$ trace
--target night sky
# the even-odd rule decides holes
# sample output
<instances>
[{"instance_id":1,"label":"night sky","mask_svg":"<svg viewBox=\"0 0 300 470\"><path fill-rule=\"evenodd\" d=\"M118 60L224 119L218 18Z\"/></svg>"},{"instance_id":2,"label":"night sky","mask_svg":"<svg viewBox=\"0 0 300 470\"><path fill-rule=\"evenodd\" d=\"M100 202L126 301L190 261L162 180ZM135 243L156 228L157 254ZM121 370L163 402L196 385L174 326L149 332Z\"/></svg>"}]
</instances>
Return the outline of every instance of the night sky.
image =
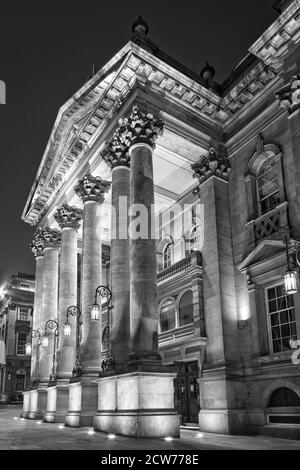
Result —
<instances>
[{"instance_id":1,"label":"night sky","mask_svg":"<svg viewBox=\"0 0 300 470\"><path fill-rule=\"evenodd\" d=\"M216 69L216 81L221 82L228 76L235 65L246 55L248 48L276 18L277 14L272 7L274 0L186 0L179 1L153 0L122 0L72 2L68 0L52 1L44 0L36 1L28 0L19 2L11 0L0 3L0 79L5 81L7 89L7 104L0 106L0 156L1 172L0 199L1 203L0 266L3 281L15 271L34 273L34 258L28 246L32 238L34 228L21 221L21 215L60 106L70 98L86 81L92 70L92 64L97 71L120 49L126 44L130 37L132 24L140 13L145 18L149 26L149 37L159 45L160 49L197 72L201 71L207 59Z\"/></svg>"}]
</instances>

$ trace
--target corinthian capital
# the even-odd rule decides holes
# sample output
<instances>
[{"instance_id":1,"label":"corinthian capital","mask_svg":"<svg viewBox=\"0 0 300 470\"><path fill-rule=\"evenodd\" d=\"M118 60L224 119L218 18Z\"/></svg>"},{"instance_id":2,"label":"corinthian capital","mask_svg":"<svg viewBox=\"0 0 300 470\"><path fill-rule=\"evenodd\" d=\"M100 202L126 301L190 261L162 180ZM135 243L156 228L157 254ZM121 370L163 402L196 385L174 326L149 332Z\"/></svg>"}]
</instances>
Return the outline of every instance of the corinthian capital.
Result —
<instances>
[{"instance_id":1,"label":"corinthian capital","mask_svg":"<svg viewBox=\"0 0 300 470\"><path fill-rule=\"evenodd\" d=\"M45 246L45 248L51 247L54 248L58 248L61 241L61 233L57 230L51 229L47 227L46 228L42 230L42 235L44 240Z\"/></svg>"},{"instance_id":2,"label":"corinthian capital","mask_svg":"<svg viewBox=\"0 0 300 470\"><path fill-rule=\"evenodd\" d=\"M276 98L278 99L280 107L284 108L290 115L295 111L300 108L300 73L293 76L291 81L276 93Z\"/></svg>"},{"instance_id":3,"label":"corinthian capital","mask_svg":"<svg viewBox=\"0 0 300 470\"><path fill-rule=\"evenodd\" d=\"M119 166L123 166L130 167L130 158L129 151L128 147L125 142L122 138L122 136L115 132L111 141L107 142L104 150L102 153L103 158L106 162L112 169Z\"/></svg>"},{"instance_id":4,"label":"corinthian capital","mask_svg":"<svg viewBox=\"0 0 300 470\"><path fill-rule=\"evenodd\" d=\"M82 200L83 202L90 201L96 201L102 203L104 202L104 196L109 190L111 183L108 181L103 180L99 177L94 177L90 174L86 174L79 182L75 190L77 194Z\"/></svg>"},{"instance_id":5,"label":"corinthian capital","mask_svg":"<svg viewBox=\"0 0 300 470\"><path fill-rule=\"evenodd\" d=\"M39 229L35 232L34 237L30 245L30 247L35 256L35 257L42 256L45 245L45 243L41 229Z\"/></svg>"},{"instance_id":6,"label":"corinthian capital","mask_svg":"<svg viewBox=\"0 0 300 470\"><path fill-rule=\"evenodd\" d=\"M61 229L62 228L69 227L71 228L78 229L80 225L80 222L82 218L82 214L83 212L82 210L75 207L72 207L66 204L64 204L59 208L58 208L56 213L54 215L55 218Z\"/></svg>"},{"instance_id":7,"label":"corinthian capital","mask_svg":"<svg viewBox=\"0 0 300 470\"><path fill-rule=\"evenodd\" d=\"M145 143L154 148L157 139L159 135L162 135L164 129L164 125L163 121L154 118L153 114L141 112L135 104L132 109L132 111L129 117L119 120L119 126L116 131L119 138L125 145L129 149L133 145L137 143Z\"/></svg>"},{"instance_id":8,"label":"corinthian capital","mask_svg":"<svg viewBox=\"0 0 300 470\"><path fill-rule=\"evenodd\" d=\"M206 156L201 156L199 162L191 165L191 169L194 171L193 177L199 179L199 183L201 183L213 175L220 177L225 180L228 180L228 175L231 170L229 159L226 156L220 155L212 146Z\"/></svg>"}]
</instances>

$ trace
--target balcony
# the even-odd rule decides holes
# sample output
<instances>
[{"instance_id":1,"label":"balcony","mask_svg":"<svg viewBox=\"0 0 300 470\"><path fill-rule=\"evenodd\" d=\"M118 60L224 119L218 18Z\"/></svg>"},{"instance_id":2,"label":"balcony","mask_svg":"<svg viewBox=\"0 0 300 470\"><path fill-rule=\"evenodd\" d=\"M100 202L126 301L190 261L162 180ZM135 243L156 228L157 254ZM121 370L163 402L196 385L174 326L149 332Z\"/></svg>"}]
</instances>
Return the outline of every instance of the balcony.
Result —
<instances>
[{"instance_id":1,"label":"balcony","mask_svg":"<svg viewBox=\"0 0 300 470\"><path fill-rule=\"evenodd\" d=\"M262 240L266 238L274 238L278 239L281 229L287 226L287 209L288 203L284 202L275 208L267 213L262 215L254 220L249 221L246 225L253 230L253 234L249 237L254 241L256 245ZM254 240L252 238L254 235Z\"/></svg>"},{"instance_id":2,"label":"balcony","mask_svg":"<svg viewBox=\"0 0 300 470\"><path fill-rule=\"evenodd\" d=\"M176 275L184 273L196 267L202 267L202 256L200 252L197 251L190 254L185 258L175 263L166 269L159 272L157 276L157 282L161 282Z\"/></svg>"}]
</instances>

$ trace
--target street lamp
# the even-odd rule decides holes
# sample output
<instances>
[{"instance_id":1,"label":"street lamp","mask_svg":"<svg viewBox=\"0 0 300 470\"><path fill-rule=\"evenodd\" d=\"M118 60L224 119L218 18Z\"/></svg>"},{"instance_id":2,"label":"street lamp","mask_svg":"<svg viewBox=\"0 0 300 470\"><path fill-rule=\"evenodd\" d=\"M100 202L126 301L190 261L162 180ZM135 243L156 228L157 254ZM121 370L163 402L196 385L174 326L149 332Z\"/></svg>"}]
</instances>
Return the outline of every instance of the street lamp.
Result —
<instances>
[{"instance_id":1,"label":"street lamp","mask_svg":"<svg viewBox=\"0 0 300 470\"><path fill-rule=\"evenodd\" d=\"M57 342L59 334L58 326L59 326L57 321L55 320L48 320L45 325L45 334L42 339L42 346L46 348L49 346L49 339L47 335L47 329L53 330L54 328L54 340L53 357L53 361L52 372L49 378L50 383L55 381L56 379L56 358Z\"/></svg>"},{"instance_id":2,"label":"street lamp","mask_svg":"<svg viewBox=\"0 0 300 470\"><path fill-rule=\"evenodd\" d=\"M287 268L283 276L284 280L285 291L287 295L289 295L297 293L297 271L295 267L293 256L293 255L289 253L289 245L290 241L289 239L289 235L287 232L285 239L286 246Z\"/></svg>"},{"instance_id":3,"label":"street lamp","mask_svg":"<svg viewBox=\"0 0 300 470\"><path fill-rule=\"evenodd\" d=\"M101 309L103 300L105 298L108 304L110 303L111 297L112 296L111 291L108 286L101 285L96 288L94 302L91 307L91 321L98 321L100 318ZM98 304L97 299L98 296L101 296L101 303L100 305Z\"/></svg>"},{"instance_id":4,"label":"street lamp","mask_svg":"<svg viewBox=\"0 0 300 470\"><path fill-rule=\"evenodd\" d=\"M82 324L82 322L80 318L81 316L81 311L79 307L77 306L69 306L67 310L66 323L65 321L64 328L64 337L66 338L71 336L71 324L69 321L69 315L75 316L77 317L76 340L76 357L75 366L73 369L72 373L73 377L77 377L81 376L80 357L80 327Z\"/></svg>"},{"instance_id":5,"label":"street lamp","mask_svg":"<svg viewBox=\"0 0 300 470\"><path fill-rule=\"evenodd\" d=\"M100 285L102 286L98 286L95 292L95 297L93 305L91 307L91 320L94 321L99 320L101 312L102 303L103 301L102 299L106 299L108 311L108 322L106 327L107 329L107 339L108 347L106 351L106 356L101 363L101 367L103 371L114 368L114 359L112 355L111 348L111 341L110 334L111 328L110 311L113 307L109 305L112 297L112 292L108 286ZM98 296L101 296L101 301L101 305L98 304L97 299Z\"/></svg>"}]
</instances>

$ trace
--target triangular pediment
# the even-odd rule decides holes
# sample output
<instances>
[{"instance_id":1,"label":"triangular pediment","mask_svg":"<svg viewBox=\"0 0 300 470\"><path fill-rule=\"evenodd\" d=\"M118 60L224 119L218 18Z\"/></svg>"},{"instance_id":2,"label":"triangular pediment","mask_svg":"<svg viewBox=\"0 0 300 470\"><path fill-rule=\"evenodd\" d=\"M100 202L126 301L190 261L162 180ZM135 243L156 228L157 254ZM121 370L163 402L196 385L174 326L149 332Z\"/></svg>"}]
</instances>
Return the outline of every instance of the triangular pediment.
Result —
<instances>
[{"instance_id":1,"label":"triangular pediment","mask_svg":"<svg viewBox=\"0 0 300 470\"><path fill-rule=\"evenodd\" d=\"M238 267L239 270L244 271L248 270L251 267L260 263L265 262L270 259L282 253L285 249L284 243L280 240L275 240L267 239L262 241L259 245L255 247L253 251L251 251Z\"/></svg>"}]
</instances>

